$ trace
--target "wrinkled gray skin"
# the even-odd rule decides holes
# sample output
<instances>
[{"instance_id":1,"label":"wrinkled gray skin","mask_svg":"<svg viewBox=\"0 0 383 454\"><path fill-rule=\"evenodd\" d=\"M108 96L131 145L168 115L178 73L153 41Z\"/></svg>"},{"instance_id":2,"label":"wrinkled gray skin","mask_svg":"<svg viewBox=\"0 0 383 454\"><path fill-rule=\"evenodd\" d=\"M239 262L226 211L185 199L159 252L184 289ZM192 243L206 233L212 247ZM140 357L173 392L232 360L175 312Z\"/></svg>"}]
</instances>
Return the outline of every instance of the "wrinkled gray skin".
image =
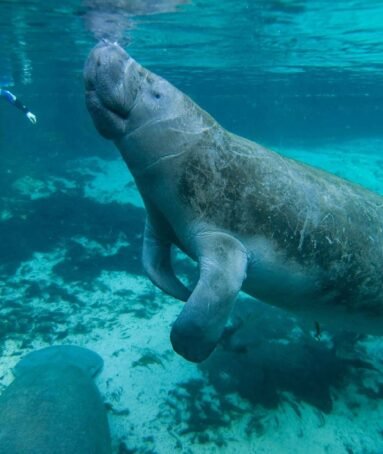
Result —
<instances>
[{"instance_id":1,"label":"wrinkled gray skin","mask_svg":"<svg viewBox=\"0 0 383 454\"><path fill-rule=\"evenodd\" d=\"M134 177L147 209L147 217L143 249L143 265L151 280L164 291L186 303L171 331L171 340L175 350L189 360L197 362L206 359L220 339L237 294L241 290L265 302L308 317L325 325L375 334L383 334L383 198L356 185L324 172L281 156L241 137L229 133L189 98L165 80L142 67L116 44L102 42L91 51L84 70L87 106L99 133L116 144ZM186 289L173 273L169 249L174 244L199 263L200 278L192 292Z\"/></svg>"},{"instance_id":2,"label":"wrinkled gray skin","mask_svg":"<svg viewBox=\"0 0 383 454\"><path fill-rule=\"evenodd\" d=\"M106 410L92 377L102 369L103 361L97 354L89 350L74 346L59 346L39 350L28 355L18 363L14 371L16 378L0 397L0 454L112 454Z\"/></svg>"}]
</instances>

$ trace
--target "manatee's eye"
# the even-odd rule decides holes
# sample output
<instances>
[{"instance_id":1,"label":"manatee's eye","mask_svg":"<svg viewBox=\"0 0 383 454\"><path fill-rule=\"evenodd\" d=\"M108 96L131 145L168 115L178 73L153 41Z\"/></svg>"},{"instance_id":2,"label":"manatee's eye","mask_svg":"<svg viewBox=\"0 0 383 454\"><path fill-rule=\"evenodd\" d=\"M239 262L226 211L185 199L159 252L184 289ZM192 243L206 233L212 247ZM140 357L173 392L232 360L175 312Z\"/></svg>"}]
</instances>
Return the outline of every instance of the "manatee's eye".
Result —
<instances>
[{"instance_id":1,"label":"manatee's eye","mask_svg":"<svg viewBox=\"0 0 383 454\"><path fill-rule=\"evenodd\" d=\"M157 92L154 92L154 96L157 100L158 99L162 96Z\"/></svg>"}]
</instances>

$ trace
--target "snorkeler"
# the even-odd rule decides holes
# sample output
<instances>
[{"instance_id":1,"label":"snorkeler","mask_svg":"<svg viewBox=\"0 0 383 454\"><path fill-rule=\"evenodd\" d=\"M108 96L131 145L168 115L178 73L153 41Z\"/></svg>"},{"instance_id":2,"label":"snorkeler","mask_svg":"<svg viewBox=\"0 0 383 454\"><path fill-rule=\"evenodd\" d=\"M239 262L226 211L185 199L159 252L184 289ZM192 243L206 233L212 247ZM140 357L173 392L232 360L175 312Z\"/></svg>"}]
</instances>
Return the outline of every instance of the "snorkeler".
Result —
<instances>
[{"instance_id":1,"label":"snorkeler","mask_svg":"<svg viewBox=\"0 0 383 454\"><path fill-rule=\"evenodd\" d=\"M13 95L10 91L6 90L0 88L0 97L4 98L6 100L20 110L25 113L26 117L27 117L33 125L37 122L36 116L32 113L29 110L26 106L21 103L19 99L17 99L15 95Z\"/></svg>"}]
</instances>

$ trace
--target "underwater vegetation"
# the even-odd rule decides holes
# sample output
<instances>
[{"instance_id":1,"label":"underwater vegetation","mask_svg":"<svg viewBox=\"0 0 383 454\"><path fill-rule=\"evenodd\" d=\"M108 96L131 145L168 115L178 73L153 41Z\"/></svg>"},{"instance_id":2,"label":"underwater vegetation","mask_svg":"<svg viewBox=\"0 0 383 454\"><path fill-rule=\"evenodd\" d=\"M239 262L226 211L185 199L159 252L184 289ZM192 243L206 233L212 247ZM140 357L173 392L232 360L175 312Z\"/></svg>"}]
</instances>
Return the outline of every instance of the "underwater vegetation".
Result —
<instances>
[{"instance_id":1,"label":"underwater vegetation","mask_svg":"<svg viewBox=\"0 0 383 454\"><path fill-rule=\"evenodd\" d=\"M278 311L268 310L261 304L254 306L251 301L243 299L236 309L237 317L242 317L241 321L234 321L240 326L224 342L223 346L212 359L201 366L219 393L229 394L235 391L252 403L267 408L276 408L285 401L289 402L288 394L294 396L293 410L300 417L299 404L303 402L312 406L325 413L331 412L333 403L333 391L344 387L351 378L360 385L360 393L368 390L362 385L365 371L379 373L375 366L365 358L361 359L357 347L363 336L353 334L341 333L330 338L318 341L315 337L313 328L312 332L301 330L294 319L287 317Z\"/></svg>"},{"instance_id":2,"label":"underwater vegetation","mask_svg":"<svg viewBox=\"0 0 383 454\"><path fill-rule=\"evenodd\" d=\"M346 401L347 408L357 416L364 398L381 399L383 386L381 377L382 363L369 360L361 345L362 337L344 333L326 341L317 341L312 333L302 331L294 321L281 312L260 305L254 309L254 302L248 299L240 299L234 318L243 316L241 325L208 360L199 366L204 378L178 383L161 407L159 418L169 422L169 430L173 431L178 440L178 447L182 448L182 436L189 435L188 440L197 445L212 443L220 449L230 443L230 429L242 420L241 430L244 437L263 437L285 425L283 419L286 415L299 423L303 432L308 408L312 409L318 429L326 425L326 416L331 413L340 393L349 387L353 390Z\"/></svg>"},{"instance_id":3,"label":"underwater vegetation","mask_svg":"<svg viewBox=\"0 0 383 454\"><path fill-rule=\"evenodd\" d=\"M157 308L149 295L143 292L141 301L128 301L132 291L126 287L119 289L105 300L84 296L108 289L102 282L102 273L118 272L141 276L143 272L140 262L141 244L141 233L144 220L143 210L132 205L117 203L98 203L92 199L84 197L83 190L80 185L69 190L58 188L46 195L31 200L31 192L26 191L20 194L19 187L15 187L12 196L16 201L9 205L10 216L0 222L0 234L3 240L0 245L1 264L0 273L2 280L0 287L1 302L0 335L0 348L5 339L20 338L25 348L38 339L50 343L61 341L71 334L90 334L95 327L105 327L118 317L118 313L134 312L137 318L148 318ZM99 308L105 304L105 316L99 317L94 309ZM89 316L82 320L79 316L85 307L89 312ZM121 304L114 305L114 300L124 300ZM129 240L124 232L129 231ZM113 303L113 311L108 310ZM33 185L28 191L33 191Z\"/></svg>"}]
</instances>

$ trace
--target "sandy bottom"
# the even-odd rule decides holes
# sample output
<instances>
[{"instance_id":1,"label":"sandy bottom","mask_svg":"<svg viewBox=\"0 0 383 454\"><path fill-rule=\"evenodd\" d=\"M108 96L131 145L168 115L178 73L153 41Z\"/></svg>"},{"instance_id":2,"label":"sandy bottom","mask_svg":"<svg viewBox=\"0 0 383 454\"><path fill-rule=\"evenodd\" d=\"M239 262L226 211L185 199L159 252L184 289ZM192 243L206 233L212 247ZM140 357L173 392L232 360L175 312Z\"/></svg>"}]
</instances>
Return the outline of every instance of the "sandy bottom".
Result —
<instances>
[{"instance_id":1,"label":"sandy bottom","mask_svg":"<svg viewBox=\"0 0 383 454\"><path fill-rule=\"evenodd\" d=\"M12 381L12 368L23 355L32 350L54 344L75 344L92 349L103 357L105 365L96 381L106 403L115 453L298 453L383 453L383 339L343 333L322 333L320 341L316 339L311 331L285 313L243 296L238 299L232 322L238 328L227 335L215 353L202 366L188 363L173 352L169 339L170 328L183 304L158 291L141 272L139 261L143 216L142 204L123 161L103 161L97 158L71 162L65 174L51 175L49 179L24 176L13 182L13 201L5 204L0 215L0 225L3 237L9 232L20 236L16 245L10 244L5 266L1 267L0 296L0 391ZM331 171L383 194L383 160L376 151L382 149L383 141L367 140L308 150L279 150L287 155ZM191 266L187 259L180 257L177 264L186 280ZM79 211L66 211L67 204L72 207L79 206ZM43 240L38 235L36 225L41 225ZM47 212L56 214L48 219Z\"/></svg>"}]
</instances>

